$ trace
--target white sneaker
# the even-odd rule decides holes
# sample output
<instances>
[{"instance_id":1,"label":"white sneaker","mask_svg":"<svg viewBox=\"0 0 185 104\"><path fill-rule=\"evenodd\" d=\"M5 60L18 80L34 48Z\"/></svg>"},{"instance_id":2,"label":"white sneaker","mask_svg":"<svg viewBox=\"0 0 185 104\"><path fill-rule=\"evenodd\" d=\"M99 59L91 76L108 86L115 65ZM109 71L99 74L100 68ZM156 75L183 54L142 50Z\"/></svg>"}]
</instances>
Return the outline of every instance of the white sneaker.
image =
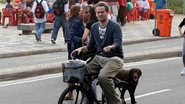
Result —
<instances>
[{"instance_id":1,"label":"white sneaker","mask_svg":"<svg viewBox=\"0 0 185 104\"><path fill-rule=\"evenodd\" d=\"M181 72L181 75L184 76L185 74L185 68L183 68Z\"/></svg>"}]
</instances>

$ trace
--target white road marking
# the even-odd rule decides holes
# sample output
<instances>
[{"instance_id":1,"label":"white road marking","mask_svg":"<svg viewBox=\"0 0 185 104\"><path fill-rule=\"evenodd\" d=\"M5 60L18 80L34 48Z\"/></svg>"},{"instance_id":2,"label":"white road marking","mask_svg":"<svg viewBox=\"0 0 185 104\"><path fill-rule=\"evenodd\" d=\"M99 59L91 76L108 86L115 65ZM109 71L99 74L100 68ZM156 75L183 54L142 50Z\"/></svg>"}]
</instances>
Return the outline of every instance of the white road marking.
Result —
<instances>
[{"instance_id":1,"label":"white road marking","mask_svg":"<svg viewBox=\"0 0 185 104\"><path fill-rule=\"evenodd\" d=\"M160 45L156 46L144 47L144 49L152 49L156 48L165 47L167 45Z\"/></svg>"},{"instance_id":2,"label":"white road marking","mask_svg":"<svg viewBox=\"0 0 185 104\"><path fill-rule=\"evenodd\" d=\"M171 91L171 89L164 89L162 90L156 91L144 94L136 96L135 95L136 100L138 98L140 98L152 95L160 93L165 93L163 92ZM131 99L129 98L124 99L127 101Z\"/></svg>"},{"instance_id":3,"label":"white road marking","mask_svg":"<svg viewBox=\"0 0 185 104\"><path fill-rule=\"evenodd\" d=\"M62 77L63 76L62 73L58 73L56 74L51 74L39 76L29 78L14 80L10 81L0 82L0 87L12 86L13 85L21 84L33 82L44 80L56 78Z\"/></svg>"},{"instance_id":4,"label":"white road marking","mask_svg":"<svg viewBox=\"0 0 185 104\"><path fill-rule=\"evenodd\" d=\"M122 67L134 66L143 65L156 63L161 62L175 60L182 58L180 57L175 57L171 58L159 59L155 59L142 61L129 63L127 63Z\"/></svg>"}]
</instances>

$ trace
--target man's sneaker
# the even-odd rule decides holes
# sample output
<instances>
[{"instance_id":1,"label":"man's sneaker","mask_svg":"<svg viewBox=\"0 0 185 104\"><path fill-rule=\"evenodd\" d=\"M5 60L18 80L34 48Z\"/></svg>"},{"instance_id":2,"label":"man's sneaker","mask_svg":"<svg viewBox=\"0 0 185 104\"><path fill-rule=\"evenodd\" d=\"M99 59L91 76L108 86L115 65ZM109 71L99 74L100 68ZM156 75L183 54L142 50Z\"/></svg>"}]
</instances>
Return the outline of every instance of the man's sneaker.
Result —
<instances>
[{"instance_id":1,"label":"man's sneaker","mask_svg":"<svg viewBox=\"0 0 185 104\"><path fill-rule=\"evenodd\" d=\"M184 76L185 74L185 68L183 68L181 72L181 75Z\"/></svg>"},{"instance_id":2,"label":"man's sneaker","mask_svg":"<svg viewBox=\"0 0 185 104\"><path fill-rule=\"evenodd\" d=\"M51 39L52 44L56 44L55 40L53 39Z\"/></svg>"}]
</instances>

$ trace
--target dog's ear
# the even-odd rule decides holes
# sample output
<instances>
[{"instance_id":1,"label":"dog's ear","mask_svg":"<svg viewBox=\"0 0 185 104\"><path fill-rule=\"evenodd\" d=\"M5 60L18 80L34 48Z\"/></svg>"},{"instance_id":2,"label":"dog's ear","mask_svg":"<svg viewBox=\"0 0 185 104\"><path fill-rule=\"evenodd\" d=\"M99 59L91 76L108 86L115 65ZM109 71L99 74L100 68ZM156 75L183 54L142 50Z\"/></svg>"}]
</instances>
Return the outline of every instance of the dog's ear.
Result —
<instances>
[{"instance_id":1,"label":"dog's ear","mask_svg":"<svg viewBox=\"0 0 185 104\"><path fill-rule=\"evenodd\" d=\"M139 76L142 76L142 72L141 69L137 68L134 68L130 69L131 73L133 72L137 72Z\"/></svg>"},{"instance_id":2,"label":"dog's ear","mask_svg":"<svg viewBox=\"0 0 185 104\"><path fill-rule=\"evenodd\" d=\"M138 74L141 76L142 76L142 72L139 68L138 70Z\"/></svg>"}]
</instances>

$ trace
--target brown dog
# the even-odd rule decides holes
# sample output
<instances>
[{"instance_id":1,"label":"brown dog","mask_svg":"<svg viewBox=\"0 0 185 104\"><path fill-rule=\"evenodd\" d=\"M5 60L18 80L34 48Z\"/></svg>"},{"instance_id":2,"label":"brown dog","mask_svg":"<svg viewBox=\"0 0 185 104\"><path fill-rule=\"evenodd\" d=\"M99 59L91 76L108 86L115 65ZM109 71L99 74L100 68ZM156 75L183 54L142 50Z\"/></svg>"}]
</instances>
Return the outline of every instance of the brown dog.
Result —
<instances>
[{"instance_id":1,"label":"brown dog","mask_svg":"<svg viewBox=\"0 0 185 104\"><path fill-rule=\"evenodd\" d=\"M126 104L125 100L124 99L124 95L126 90L128 90L131 98L131 104L136 104L137 102L135 100L135 95L134 97L135 90L137 86L139 79L142 74L141 70L137 68L133 68L129 70L122 70L117 74L116 78L117 78L122 81L125 81L121 83L118 84L121 84L116 87L120 88L120 86L122 90L121 91L121 95L124 101L124 104Z\"/></svg>"}]
</instances>

